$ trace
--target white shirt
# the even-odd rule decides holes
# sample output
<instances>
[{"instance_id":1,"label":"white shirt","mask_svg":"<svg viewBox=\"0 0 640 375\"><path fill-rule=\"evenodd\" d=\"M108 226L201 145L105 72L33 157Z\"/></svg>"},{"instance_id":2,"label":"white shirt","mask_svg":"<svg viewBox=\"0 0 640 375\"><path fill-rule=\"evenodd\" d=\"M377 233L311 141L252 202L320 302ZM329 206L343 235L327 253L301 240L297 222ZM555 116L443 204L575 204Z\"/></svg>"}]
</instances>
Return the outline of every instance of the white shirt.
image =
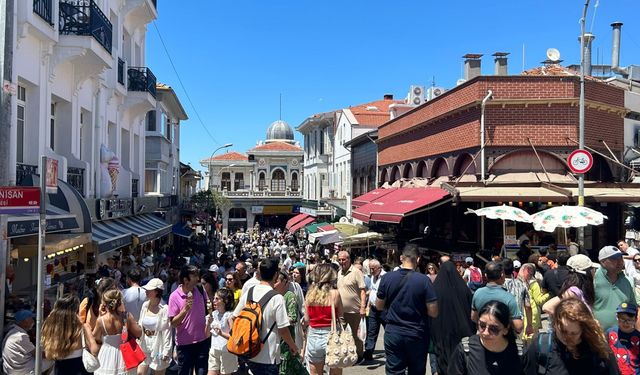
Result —
<instances>
[{"instance_id":1,"label":"white shirt","mask_svg":"<svg viewBox=\"0 0 640 375\"><path fill-rule=\"evenodd\" d=\"M370 278L371 282L371 288L369 294L369 304L375 307L376 302L377 298L377 294L381 278L387 273L383 270L382 269L380 275L376 278L373 274Z\"/></svg>"},{"instance_id":2,"label":"white shirt","mask_svg":"<svg viewBox=\"0 0 640 375\"><path fill-rule=\"evenodd\" d=\"M257 276L253 276L253 277L246 281L242 288L241 292L241 296L246 295L247 292L250 287L260 284L260 280L255 277Z\"/></svg>"},{"instance_id":3,"label":"white shirt","mask_svg":"<svg viewBox=\"0 0 640 375\"><path fill-rule=\"evenodd\" d=\"M22 327L15 325L9 331L4 340L2 348L3 369L5 374L33 374L35 367L35 347L31 342L27 333Z\"/></svg>"},{"instance_id":4,"label":"white shirt","mask_svg":"<svg viewBox=\"0 0 640 375\"><path fill-rule=\"evenodd\" d=\"M229 334L231 328L228 321L234 312L230 311L226 311L221 316L218 310L214 310L211 314L212 316L212 320L210 328L212 335L212 339L211 346L216 349L221 350L226 347L228 339L226 339L214 331L214 328L220 328L223 333Z\"/></svg>"},{"instance_id":5,"label":"white shirt","mask_svg":"<svg viewBox=\"0 0 640 375\"><path fill-rule=\"evenodd\" d=\"M283 296L277 293L266 305L263 310L263 323L261 327L260 336L263 340L275 322L277 324L273 329L259 354L249 361L265 364L280 364L280 337L277 329L288 327L290 324ZM269 291L273 289L270 285L258 284L253 290L253 300L258 301ZM237 306L233 314L237 317L246 304L248 292L243 293Z\"/></svg>"},{"instance_id":6,"label":"white shirt","mask_svg":"<svg viewBox=\"0 0 640 375\"><path fill-rule=\"evenodd\" d=\"M139 287L130 287L125 290L123 294L123 300L125 307L126 311L132 314L135 320L138 322L142 306L147 299L146 292L143 288Z\"/></svg>"},{"instance_id":7,"label":"white shirt","mask_svg":"<svg viewBox=\"0 0 640 375\"><path fill-rule=\"evenodd\" d=\"M627 277L633 279L637 272L634 264L633 259L624 259L625 269L625 273ZM626 251L627 255L631 256L632 257L639 253L640 253L638 250L632 247L628 247Z\"/></svg>"}]
</instances>

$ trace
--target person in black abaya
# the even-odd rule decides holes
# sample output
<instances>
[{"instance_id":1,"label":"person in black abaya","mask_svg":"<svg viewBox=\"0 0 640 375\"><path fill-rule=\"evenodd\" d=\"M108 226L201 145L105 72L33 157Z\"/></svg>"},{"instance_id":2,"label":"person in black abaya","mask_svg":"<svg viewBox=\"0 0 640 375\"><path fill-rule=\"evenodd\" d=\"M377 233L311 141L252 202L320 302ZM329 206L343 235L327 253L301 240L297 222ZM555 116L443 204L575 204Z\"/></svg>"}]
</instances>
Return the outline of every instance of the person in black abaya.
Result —
<instances>
[{"instance_id":1,"label":"person in black abaya","mask_svg":"<svg viewBox=\"0 0 640 375\"><path fill-rule=\"evenodd\" d=\"M450 261L442 264L434 285L438 301L439 314L437 318L431 320L431 336L437 358L438 375L446 375L451 355L460 342L462 338L472 336L476 331L475 326L470 319L472 293L458 273L454 263Z\"/></svg>"}]
</instances>

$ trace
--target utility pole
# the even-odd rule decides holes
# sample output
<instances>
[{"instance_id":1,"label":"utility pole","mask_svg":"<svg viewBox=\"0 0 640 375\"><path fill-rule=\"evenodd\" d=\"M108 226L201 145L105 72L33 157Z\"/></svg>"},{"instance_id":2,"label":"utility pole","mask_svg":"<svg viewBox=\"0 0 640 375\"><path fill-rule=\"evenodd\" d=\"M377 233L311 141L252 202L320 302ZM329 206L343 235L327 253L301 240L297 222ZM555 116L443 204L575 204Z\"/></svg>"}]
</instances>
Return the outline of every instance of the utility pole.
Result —
<instances>
[{"instance_id":1,"label":"utility pole","mask_svg":"<svg viewBox=\"0 0 640 375\"><path fill-rule=\"evenodd\" d=\"M12 79L13 73L12 64L13 60L14 18L14 0L0 0L0 45L2 49L0 56L0 82L2 82L2 89L0 93L0 186L8 186L12 180L10 163L11 157L10 137L11 133L12 110L12 96L15 92L16 86ZM5 290L6 271L8 259L7 215L0 215L0 282L4 285L0 285L0 339L4 330L5 304L7 290Z\"/></svg>"},{"instance_id":2,"label":"utility pole","mask_svg":"<svg viewBox=\"0 0 640 375\"><path fill-rule=\"evenodd\" d=\"M579 111L579 149L584 149L585 145L585 65L585 26L587 13L590 0L585 0L582 16L580 20L581 31L580 42L580 88ZM582 172L578 177L578 206L584 206L584 175ZM580 246L584 247L584 228L578 228L578 236L577 240Z\"/></svg>"}]
</instances>

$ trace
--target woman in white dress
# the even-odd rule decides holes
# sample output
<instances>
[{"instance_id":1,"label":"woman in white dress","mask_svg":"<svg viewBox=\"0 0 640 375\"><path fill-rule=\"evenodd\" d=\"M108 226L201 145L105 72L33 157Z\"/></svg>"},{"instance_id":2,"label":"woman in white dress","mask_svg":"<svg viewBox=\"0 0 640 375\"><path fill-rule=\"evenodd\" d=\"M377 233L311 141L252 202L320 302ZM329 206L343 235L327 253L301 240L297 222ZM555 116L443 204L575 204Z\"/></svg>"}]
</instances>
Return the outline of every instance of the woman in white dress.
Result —
<instances>
[{"instance_id":1,"label":"woman in white dress","mask_svg":"<svg viewBox=\"0 0 640 375\"><path fill-rule=\"evenodd\" d=\"M126 312L123 302L123 294L118 290L109 290L103 294L102 300L106 313L97 318L97 321L93 331L93 335L97 343L101 345L98 357L101 367L93 373L96 375L136 375L136 369L126 371L124 360L120 351L120 346L122 343L122 336L123 328L125 328L129 334L135 337L140 337L141 333L141 329L131 314Z\"/></svg>"},{"instance_id":2,"label":"woman in white dress","mask_svg":"<svg viewBox=\"0 0 640 375\"><path fill-rule=\"evenodd\" d=\"M138 324L142 329L142 334L140 337L140 346L146 356L145 360L138 368L137 375L146 375L149 368L153 370L155 375L163 375L170 363L172 346L172 339L170 325L167 313L167 305L161 302L164 286L163 282L158 277L150 280L147 284L142 287L146 290L147 301L143 303Z\"/></svg>"}]
</instances>

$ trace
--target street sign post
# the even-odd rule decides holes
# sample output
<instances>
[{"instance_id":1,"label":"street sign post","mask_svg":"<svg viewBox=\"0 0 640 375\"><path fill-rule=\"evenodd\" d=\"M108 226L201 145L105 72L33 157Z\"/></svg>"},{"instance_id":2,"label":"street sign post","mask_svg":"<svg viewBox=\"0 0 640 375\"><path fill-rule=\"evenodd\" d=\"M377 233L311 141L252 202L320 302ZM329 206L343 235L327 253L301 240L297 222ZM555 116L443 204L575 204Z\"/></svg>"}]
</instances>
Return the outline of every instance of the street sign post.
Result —
<instances>
[{"instance_id":1,"label":"street sign post","mask_svg":"<svg viewBox=\"0 0 640 375\"><path fill-rule=\"evenodd\" d=\"M1 186L0 189L0 214L35 214L39 213L40 205L40 187L3 186Z\"/></svg>"},{"instance_id":2,"label":"street sign post","mask_svg":"<svg viewBox=\"0 0 640 375\"><path fill-rule=\"evenodd\" d=\"M589 151L582 149L577 149L572 152L569 156L567 160L569 168L576 174L583 174L589 171L593 165L593 157Z\"/></svg>"}]
</instances>

